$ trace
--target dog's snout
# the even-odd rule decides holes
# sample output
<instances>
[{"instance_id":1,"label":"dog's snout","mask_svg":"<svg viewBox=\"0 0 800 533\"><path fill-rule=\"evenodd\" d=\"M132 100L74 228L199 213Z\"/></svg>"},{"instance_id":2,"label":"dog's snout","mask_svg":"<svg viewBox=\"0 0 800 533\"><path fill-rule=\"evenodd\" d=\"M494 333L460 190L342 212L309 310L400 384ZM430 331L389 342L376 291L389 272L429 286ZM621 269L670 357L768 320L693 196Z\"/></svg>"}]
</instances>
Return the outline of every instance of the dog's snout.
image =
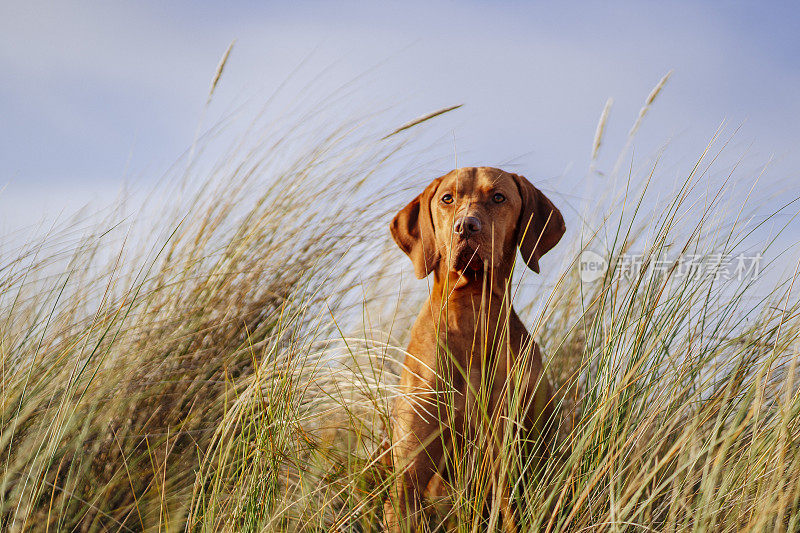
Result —
<instances>
[{"instance_id":1,"label":"dog's snout","mask_svg":"<svg viewBox=\"0 0 800 533\"><path fill-rule=\"evenodd\" d=\"M454 224L454 232L462 236L469 236L480 232L481 228L481 221L476 217L470 216L458 217Z\"/></svg>"}]
</instances>

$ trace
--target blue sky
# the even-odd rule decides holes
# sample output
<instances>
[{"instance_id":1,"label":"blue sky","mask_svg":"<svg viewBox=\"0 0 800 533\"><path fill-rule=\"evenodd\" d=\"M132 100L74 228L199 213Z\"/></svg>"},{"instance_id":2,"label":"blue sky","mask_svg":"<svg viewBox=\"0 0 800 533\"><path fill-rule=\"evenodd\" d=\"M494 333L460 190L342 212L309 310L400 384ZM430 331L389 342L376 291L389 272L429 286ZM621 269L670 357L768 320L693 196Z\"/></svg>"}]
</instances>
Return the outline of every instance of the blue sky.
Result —
<instances>
[{"instance_id":1,"label":"blue sky","mask_svg":"<svg viewBox=\"0 0 800 533\"><path fill-rule=\"evenodd\" d=\"M482 164L511 166L535 181L541 178L554 193L574 192L586 175L596 123L607 98L614 99L600 166L611 166L648 92L668 70L675 73L644 122L633 149L642 162L669 141L662 167L669 178L685 174L723 120L729 133L741 126L718 168L721 176L741 157L740 177L754 177L768 160L772 161L759 186L766 194L800 185L800 14L787 2L393 2L364 5L359 2L15 2L0 7L0 235L32 226L90 203L98 205L112 201L122 187L149 187L192 144L216 65L231 40L237 41L214 101L203 121L206 126L239 102L264 102L288 77L299 88L313 81L313 92L322 96L357 78L354 95L330 107L328 119L366 109L391 109L387 129L437 108L463 103L465 107L433 126L455 141L433 148L444 162L425 169L433 174L450 170L454 143L460 165Z\"/></svg>"}]
</instances>

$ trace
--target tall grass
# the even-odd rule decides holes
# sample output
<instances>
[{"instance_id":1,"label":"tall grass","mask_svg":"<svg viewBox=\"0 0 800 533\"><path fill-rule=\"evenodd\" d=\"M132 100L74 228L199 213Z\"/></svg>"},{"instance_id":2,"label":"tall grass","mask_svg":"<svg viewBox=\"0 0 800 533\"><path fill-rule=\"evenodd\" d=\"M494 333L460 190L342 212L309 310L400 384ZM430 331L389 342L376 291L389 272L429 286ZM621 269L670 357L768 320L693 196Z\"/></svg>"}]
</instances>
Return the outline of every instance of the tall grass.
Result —
<instances>
[{"instance_id":1,"label":"tall grass","mask_svg":"<svg viewBox=\"0 0 800 533\"><path fill-rule=\"evenodd\" d=\"M403 148L350 123L325 135L305 136L292 131L222 156L219 164L202 171L190 164L187 176L158 192L176 206L144 232L120 216L77 239L71 228L23 248L0 265L0 350L2 357L0 524L4 530L376 531L391 475L380 460L408 328L425 294L399 277L397 263L406 259L388 244L387 221L407 198L396 185L408 170L396 162ZM683 272L677 258L691 255L707 266L727 254L763 252L765 270L771 250L744 248L756 226L743 207L726 205L725 189L702 191L710 150L686 175L673 197L653 208L646 190L658 169L643 177L633 174L588 228L568 235L554 285L515 305L542 346L560 406L560 433L534 481L525 476L513 438L504 440L504 474L510 481L523 531L797 531L800 527L800 436L797 355L800 320L793 275L776 278L772 287L753 277L726 280L700 271ZM445 526L461 532L499 528L498 504L487 491L486 467L470 448L451 458L460 467L443 513ZM586 248L599 253L611 266L598 280L582 282L578 261ZM635 252L643 267L627 277L614 270Z\"/></svg>"},{"instance_id":2,"label":"tall grass","mask_svg":"<svg viewBox=\"0 0 800 533\"><path fill-rule=\"evenodd\" d=\"M362 278L380 268L380 249L373 246L383 228L384 196L375 192L368 175L379 172L398 145L371 144L357 123L330 130L307 150L291 150L292 136L263 137L255 147L223 155L204 179L185 174L162 185L148 200L166 215L157 219L131 222L120 212L99 223L96 231L76 225L20 249L15 257L4 257L0 284L3 391L2 410L0 520L3 529L110 530L180 529L191 507L195 480L206 464L209 447L251 386L250 379L298 348L337 336L336 321L361 313L356 303L364 301Z\"/></svg>"}]
</instances>

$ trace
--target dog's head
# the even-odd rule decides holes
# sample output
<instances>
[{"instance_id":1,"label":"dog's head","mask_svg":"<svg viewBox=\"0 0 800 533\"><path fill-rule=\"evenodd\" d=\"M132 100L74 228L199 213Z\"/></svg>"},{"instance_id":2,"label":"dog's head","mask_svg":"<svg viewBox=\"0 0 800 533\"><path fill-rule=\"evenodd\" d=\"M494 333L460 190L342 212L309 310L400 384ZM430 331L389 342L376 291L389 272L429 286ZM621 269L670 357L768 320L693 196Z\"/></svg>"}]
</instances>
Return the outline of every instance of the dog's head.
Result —
<instances>
[{"instance_id":1,"label":"dog's head","mask_svg":"<svg viewBox=\"0 0 800 533\"><path fill-rule=\"evenodd\" d=\"M565 231L565 223L561 213L546 196L522 176L487 167L470 167L455 170L431 182L425 190L395 216L391 224L391 233L398 246L411 258L418 278L423 278L436 269L452 271L471 278L479 278L490 269L495 276L508 277L514 262L516 248L519 248L528 267L539 273L538 259L556 245Z\"/></svg>"}]
</instances>

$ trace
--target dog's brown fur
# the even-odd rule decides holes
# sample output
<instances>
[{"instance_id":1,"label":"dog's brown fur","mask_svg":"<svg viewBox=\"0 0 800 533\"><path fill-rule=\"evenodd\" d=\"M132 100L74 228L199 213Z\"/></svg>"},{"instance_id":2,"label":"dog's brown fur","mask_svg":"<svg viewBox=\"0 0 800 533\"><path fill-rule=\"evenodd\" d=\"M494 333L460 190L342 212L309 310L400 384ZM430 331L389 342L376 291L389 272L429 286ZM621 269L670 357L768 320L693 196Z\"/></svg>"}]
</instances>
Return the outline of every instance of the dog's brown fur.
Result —
<instances>
[{"instance_id":1,"label":"dog's brown fur","mask_svg":"<svg viewBox=\"0 0 800 533\"><path fill-rule=\"evenodd\" d=\"M396 400L392 417L391 463L397 478L392 493L384 507L384 522L391 533L415 528L422 520L423 500L441 493L447 473L442 469L445 447L463 445L479 422L470 407L476 400L475 391L482 389L488 392L488 406L497 426L508 417L502 414L509 376L520 379L528 408L517 416L529 431L539 434L552 417L552 389L544 374L539 350L511 306L510 278L518 246L528 267L539 273L539 258L557 244L566 229L562 215L547 197L523 177L491 167L457 169L437 179L394 217L390 230L397 244L411 259L418 279L434 273L432 290L413 327L401 381L402 396ZM504 528L514 531L515 523L503 480L495 480L493 487L501 502ZM442 399L446 390L455 391L446 403ZM491 366L494 373L487 381L486 367ZM530 357L517 357L522 353L530 353Z\"/></svg>"}]
</instances>

